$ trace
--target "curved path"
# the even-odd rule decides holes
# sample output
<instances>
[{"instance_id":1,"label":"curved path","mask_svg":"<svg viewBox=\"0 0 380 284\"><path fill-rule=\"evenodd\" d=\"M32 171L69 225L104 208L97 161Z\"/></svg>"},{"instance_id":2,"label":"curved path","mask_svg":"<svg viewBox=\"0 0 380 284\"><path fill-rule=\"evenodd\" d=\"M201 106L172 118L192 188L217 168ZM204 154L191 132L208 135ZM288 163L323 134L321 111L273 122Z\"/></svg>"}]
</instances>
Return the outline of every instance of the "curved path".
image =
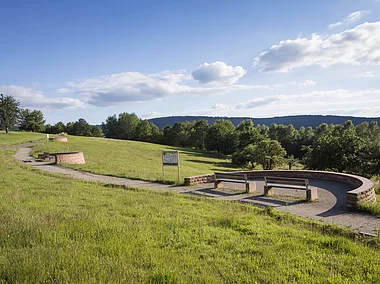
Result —
<instances>
[{"instance_id":1,"label":"curved path","mask_svg":"<svg viewBox=\"0 0 380 284\"><path fill-rule=\"evenodd\" d=\"M213 184L203 184L196 186L180 186L166 185L150 182L94 174L54 165L50 163L38 162L33 159L30 154L31 148L25 148L31 145L20 145L4 147L0 149L19 148L19 150L14 156L15 159L29 164L34 167L48 172L62 174L79 179L101 182L109 184L121 185L159 190L164 190L214 198L224 200L239 202L261 206L270 206L277 210L291 213L302 217L314 219L350 228L361 233L372 235L377 235L380 228L380 218L365 213L357 212L350 212L346 210L346 191L352 189L349 185L337 182L322 180L309 180L311 185L318 187L319 202L306 203L302 200L304 192L300 193L293 193L295 196L287 201L277 199L263 196L263 180L257 179L257 191L252 194L246 194L239 190L233 190L223 191L213 188ZM289 195L289 190L276 189L278 193L283 193Z\"/></svg>"}]
</instances>

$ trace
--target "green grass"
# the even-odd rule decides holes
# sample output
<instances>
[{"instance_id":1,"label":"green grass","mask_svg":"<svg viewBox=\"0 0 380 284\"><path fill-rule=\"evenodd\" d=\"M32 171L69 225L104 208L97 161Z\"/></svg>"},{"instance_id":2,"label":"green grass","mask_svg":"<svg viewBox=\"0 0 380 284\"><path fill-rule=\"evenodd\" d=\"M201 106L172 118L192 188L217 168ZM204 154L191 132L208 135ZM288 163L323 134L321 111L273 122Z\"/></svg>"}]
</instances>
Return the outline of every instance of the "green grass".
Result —
<instances>
[{"instance_id":1,"label":"green grass","mask_svg":"<svg viewBox=\"0 0 380 284\"><path fill-rule=\"evenodd\" d=\"M127 189L80 181L45 173L31 167L14 162L11 156L15 151L0 151L0 247L0 283L43 283L47 282L86 283L314 283L380 283L380 242L378 238L366 239L334 226L308 221L269 209L264 210L252 206L139 189Z\"/></svg>"},{"instance_id":2,"label":"green grass","mask_svg":"<svg viewBox=\"0 0 380 284\"><path fill-rule=\"evenodd\" d=\"M377 202L373 204L366 203L362 204L359 205L359 209L362 211L372 214L380 218L380 177L378 176L374 177L372 179L375 185L375 190L376 194Z\"/></svg>"},{"instance_id":3,"label":"green grass","mask_svg":"<svg viewBox=\"0 0 380 284\"><path fill-rule=\"evenodd\" d=\"M20 144L27 143L34 141L46 139L46 134L37 133L29 132L20 132L12 131L7 134L6 135L5 131L0 131L0 147L4 146Z\"/></svg>"},{"instance_id":4,"label":"green grass","mask_svg":"<svg viewBox=\"0 0 380 284\"><path fill-rule=\"evenodd\" d=\"M97 138L92 138L73 136L68 136L68 143L56 142L46 142L34 147L33 152L35 156L39 153L48 152L52 153L55 152L80 151L84 153L86 164L82 165L65 165L69 167L95 173L151 181L161 181L164 179L162 175L162 150L180 150L180 182L183 182L184 177L211 173L218 171L236 170L227 159L220 155L203 151L176 148L163 145L142 142ZM165 180L171 182L177 182L177 167L165 167Z\"/></svg>"}]
</instances>

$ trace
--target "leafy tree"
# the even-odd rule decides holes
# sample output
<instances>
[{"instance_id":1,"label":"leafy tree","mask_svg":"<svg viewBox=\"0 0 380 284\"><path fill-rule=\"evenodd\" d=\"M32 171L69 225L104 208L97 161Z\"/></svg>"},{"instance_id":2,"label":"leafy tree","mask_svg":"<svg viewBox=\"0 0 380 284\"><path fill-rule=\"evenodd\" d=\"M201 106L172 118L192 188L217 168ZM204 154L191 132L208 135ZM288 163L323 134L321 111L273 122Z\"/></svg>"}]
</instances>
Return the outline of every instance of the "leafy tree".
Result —
<instances>
[{"instance_id":1,"label":"leafy tree","mask_svg":"<svg viewBox=\"0 0 380 284\"><path fill-rule=\"evenodd\" d=\"M0 125L1 129L5 129L6 133L8 133L10 128L14 126L16 123L20 113L19 104L19 102L12 96L5 96L2 94L0 94Z\"/></svg>"},{"instance_id":2,"label":"leafy tree","mask_svg":"<svg viewBox=\"0 0 380 284\"><path fill-rule=\"evenodd\" d=\"M361 152L364 147L364 140L356 134L355 128L348 122L346 125L336 125L332 131L324 131L309 149L305 159L306 166L311 169L322 170L333 170L331 171L358 173L361 166L359 157L362 155Z\"/></svg>"},{"instance_id":3,"label":"leafy tree","mask_svg":"<svg viewBox=\"0 0 380 284\"><path fill-rule=\"evenodd\" d=\"M244 120L237 126L235 130L237 136L238 142L237 140L239 150L242 150L247 146L251 144L255 144L259 141L263 139L263 137L255 127L254 129L254 125L252 120Z\"/></svg>"},{"instance_id":4,"label":"leafy tree","mask_svg":"<svg viewBox=\"0 0 380 284\"><path fill-rule=\"evenodd\" d=\"M170 137L170 145L185 147L192 146L190 143L190 139L191 133L193 129L194 122L184 121L186 122L179 122L175 123L173 127L171 128Z\"/></svg>"},{"instance_id":5,"label":"leafy tree","mask_svg":"<svg viewBox=\"0 0 380 284\"><path fill-rule=\"evenodd\" d=\"M209 127L210 127L207 121L208 120L200 120L196 122L195 122L193 126L193 131L190 132L190 138L189 136L190 144L190 145L198 149L204 149L205 147L205 140Z\"/></svg>"},{"instance_id":6,"label":"leafy tree","mask_svg":"<svg viewBox=\"0 0 380 284\"><path fill-rule=\"evenodd\" d=\"M245 166L250 163L250 166L252 169L255 168L256 158L255 146L253 144L249 144L251 145L247 145L242 151L237 152L232 155L232 163L237 164L235 165Z\"/></svg>"},{"instance_id":7,"label":"leafy tree","mask_svg":"<svg viewBox=\"0 0 380 284\"><path fill-rule=\"evenodd\" d=\"M210 127L206 135L205 139L205 143L206 149L219 152L217 153L229 154L233 153L235 150L237 142L233 134L235 128L230 120L216 120Z\"/></svg>"},{"instance_id":8,"label":"leafy tree","mask_svg":"<svg viewBox=\"0 0 380 284\"><path fill-rule=\"evenodd\" d=\"M256 145L254 147L252 153L252 157L254 158L253 162L256 162L262 166L264 170L272 170L278 165L282 163L286 152L279 142L275 140L266 139L261 141Z\"/></svg>"},{"instance_id":9,"label":"leafy tree","mask_svg":"<svg viewBox=\"0 0 380 284\"><path fill-rule=\"evenodd\" d=\"M135 139L139 141L143 141L150 142L152 137L152 128L150 123L146 120L140 120L136 127L135 132Z\"/></svg>"},{"instance_id":10,"label":"leafy tree","mask_svg":"<svg viewBox=\"0 0 380 284\"><path fill-rule=\"evenodd\" d=\"M107 138L113 138L117 139L121 138L119 128L118 120L115 114L114 116L110 116L107 118L105 124L103 121L102 125L102 129L104 133Z\"/></svg>"},{"instance_id":11,"label":"leafy tree","mask_svg":"<svg viewBox=\"0 0 380 284\"><path fill-rule=\"evenodd\" d=\"M139 122L139 119L135 113L130 114L126 112L119 114L118 121L118 126L119 136L121 139L134 140L135 138L135 134L136 128Z\"/></svg>"},{"instance_id":12,"label":"leafy tree","mask_svg":"<svg viewBox=\"0 0 380 284\"><path fill-rule=\"evenodd\" d=\"M67 124L66 129L68 134L73 135L81 136L98 137L103 137L103 133L102 129L98 126L96 126L88 124L86 120L82 118L79 119L79 120L74 123L70 122Z\"/></svg>"},{"instance_id":13,"label":"leafy tree","mask_svg":"<svg viewBox=\"0 0 380 284\"><path fill-rule=\"evenodd\" d=\"M34 110L32 111L28 109L22 109L20 113L20 123L19 128L22 130L30 131L35 132L42 132L45 128L45 120L44 120L42 112L39 110Z\"/></svg>"},{"instance_id":14,"label":"leafy tree","mask_svg":"<svg viewBox=\"0 0 380 284\"><path fill-rule=\"evenodd\" d=\"M151 132L151 142L156 143L162 143L163 139L163 131L162 131L154 124L150 122Z\"/></svg>"},{"instance_id":15,"label":"leafy tree","mask_svg":"<svg viewBox=\"0 0 380 284\"><path fill-rule=\"evenodd\" d=\"M90 136L93 137L103 137L104 135L103 131L102 131L101 127L100 127L96 125L90 125L89 129L90 131Z\"/></svg>"}]
</instances>

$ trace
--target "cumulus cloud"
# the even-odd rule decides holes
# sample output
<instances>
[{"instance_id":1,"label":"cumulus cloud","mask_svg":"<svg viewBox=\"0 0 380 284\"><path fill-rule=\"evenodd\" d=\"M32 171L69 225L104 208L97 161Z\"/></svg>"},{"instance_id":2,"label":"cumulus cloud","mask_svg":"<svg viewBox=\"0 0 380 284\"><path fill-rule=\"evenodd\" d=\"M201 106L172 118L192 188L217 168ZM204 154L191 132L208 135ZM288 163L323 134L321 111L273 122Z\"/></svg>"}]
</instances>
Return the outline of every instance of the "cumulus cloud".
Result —
<instances>
[{"instance_id":1,"label":"cumulus cloud","mask_svg":"<svg viewBox=\"0 0 380 284\"><path fill-rule=\"evenodd\" d=\"M342 32L325 37L314 33L310 38L298 38L294 40L288 40L282 41L278 44L273 46L267 51L263 52L254 59L254 66L259 68L260 71L267 72L287 72L295 68L300 67L317 65L323 67L328 67L335 64L376 65L380 65L380 33L380 22L364 23L353 28Z\"/></svg>"},{"instance_id":2,"label":"cumulus cloud","mask_svg":"<svg viewBox=\"0 0 380 284\"><path fill-rule=\"evenodd\" d=\"M269 89L273 87L265 85L227 85L203 87L195 87L191 86L192 78L190 74L183 70L177 71L167 71L151 74L144 74L136 72L127 72L78 80L66 83L70 88L63 88L59 89L61 93L71 92L89 104L101 107L105 107L126 102L141 102L159 99L170 96L191 95L218 95L234 91L240 91L258 89Z\"/></svg>"},{"instance_id":3,"label":"cumulus cloud","mask_svg":"<svg viewBox=\"0 0 380 284\"><path fill-rule=\"evenodd\" d=\"M236 83L239 79L245 75L247 71L243 67L239 66L230 66L223 62L217 61L213 63L205 63L201 65L196 69L192 73L193 79L198 81L203 84L224 84L228 85Z\"/></svg>"},{"instance_id":4,"label":"cumulus cloud","mask_svg":"<svg viewBox=\"0 0 380 284\"><path fill-rule=\"evenodd\" d=\"M84 107L85 103L77 99L67 97L59 98L51 98L47 97L40 91L29 88L23 86L11 85L2 85L0 88L0 93L13 96L19 101L22 108L43 109L51 109L56 110L60 109Z\"/></svg>"}]
</instances>

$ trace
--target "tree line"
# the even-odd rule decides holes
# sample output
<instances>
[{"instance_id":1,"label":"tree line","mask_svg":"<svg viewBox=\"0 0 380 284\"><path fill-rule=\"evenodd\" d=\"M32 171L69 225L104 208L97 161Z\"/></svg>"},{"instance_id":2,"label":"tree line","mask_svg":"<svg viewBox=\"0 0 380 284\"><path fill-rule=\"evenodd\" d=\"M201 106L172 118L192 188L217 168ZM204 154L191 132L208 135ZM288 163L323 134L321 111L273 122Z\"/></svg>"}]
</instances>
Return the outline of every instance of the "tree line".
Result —
<instances>
[{"instance_id":1,"label":"tree line","mask_svg":"<svg viewBox=\"0 0 380 284\"><path fill-rule=\"evenodd\" d=\"M270 170L281 164L286 163L290 169L298 162L302 163L306 169L337 171L358 174L369 177L380 173L380 130L377 121L364 122L355 126L350 119L343 124L329 124L323 123L314 129L310 127L301 127L297 130L292 124L286 125L281 124L263 125L255 126L252 120L245 120L235 127L230 120L217 120L211 125L205 120L178 122L173 125L167 125L162 130L152 123L146 120L140 119L133 113L122 113L117 116L109 116L106 121L101 124L105 137L111 138L143 141L181 147L187 147L217 152L231 157L231 162L242 167L255 168L259 165L264 169Z\"/></svg>"},{"instance_id":2,"label":"tree line","mask_svg":"<svg viewBox=\"0 0 380 284\"><path fill-rule=\"evenodd\" d=\"M108 117L101 127L89 124L82 118L75 122L70 122L66 124L59 122L54 125L46 124L42 112L38 110L20 109L19 102L12 97L0 94L0 129L5 129L6 133L15 125L21 130L50 133L54 134L65 132L71 135L102 137L142 141L173 146L194 148L203 150L214 151L230 157L233 164L254 169L259 165L264 169L270 170L286 162L290 169L298 162L302 163L306 169L326 170L353 173L369 177L380 174L380 130L377 121L364 122L355 126L350 119L343 124L330 124L322 123L314 129L310 127L301 127L297 130L292 124L286 125L281 124L261 125L255 126L252 120L244 120L235 127L230 120L219 119L210 125L207 120L178 122L173 125L167 125L162 130L147 120L138 118L136 114L126 112Z\"/></svg>"},{"instance_id":3,"label":"tree line","mask_svg":"<svg viewBox=\"0 0 380 284\"><path fill-rule=\"evenodd\" d=\"M0 93L0 129L4 129L6 133L14 127L24 131L40 132L54 134L65 132L71 135L102 137L104 136L102 130L99 126L90 125L82 118L75 122L70 122L66 124L59 122L54 125L46 124L45 126L45 120L41 111L39 110L22 109L19 107L20 103L12 96L5 96Z\"/></svg>"}]
</instances>

